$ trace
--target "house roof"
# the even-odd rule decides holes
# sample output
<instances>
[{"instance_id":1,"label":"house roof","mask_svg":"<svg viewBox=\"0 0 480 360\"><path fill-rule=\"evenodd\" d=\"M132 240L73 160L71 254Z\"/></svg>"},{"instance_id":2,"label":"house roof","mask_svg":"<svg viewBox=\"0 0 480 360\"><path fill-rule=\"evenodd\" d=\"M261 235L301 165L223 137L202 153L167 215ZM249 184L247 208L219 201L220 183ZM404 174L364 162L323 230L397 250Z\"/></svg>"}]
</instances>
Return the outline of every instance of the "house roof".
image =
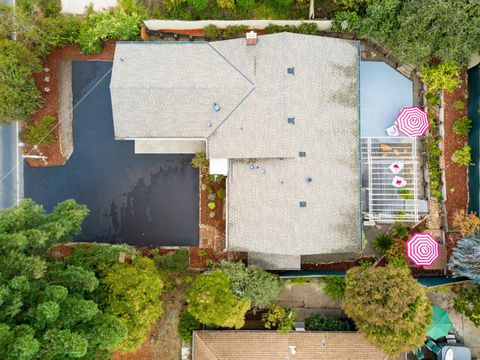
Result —
<instances>
[{"instance_id":1,"label":"house roof","mask_svg":"<svg viewBox=\"0 0 480 360\"><path fill-rule=\"evenodd\" d=\"M115 133L118 138L206 138L208 158L230 159L230 172L228 177L227 246L230 250L294 256L313 254L356 251L360 249L361 229L359 144L358 47L356 42L325 37L286 33L260 36L255 46L245 46L245 38L207 43L117 43L111 85ZM288 68L294 68L294 74L289 73ZM215 112L214 104L221 108ZM299 262L292 258L291 264Z\"/></svg>"},{"instance_id":2,"label":"house roof","mask_svg":"<svg viewBox=\"0 0 480 360\"><path fill-rule=\"evenodd\" d=\"M248 360L252 359L273 360L332 360L385 360L389 358L384 352L367 342L362 334L355 332L302 332L280 333L273 331L195 331L193 342L193 360ZM291 346L295 349L296 353L292 355Z\"/></svg>"}]
</instances>

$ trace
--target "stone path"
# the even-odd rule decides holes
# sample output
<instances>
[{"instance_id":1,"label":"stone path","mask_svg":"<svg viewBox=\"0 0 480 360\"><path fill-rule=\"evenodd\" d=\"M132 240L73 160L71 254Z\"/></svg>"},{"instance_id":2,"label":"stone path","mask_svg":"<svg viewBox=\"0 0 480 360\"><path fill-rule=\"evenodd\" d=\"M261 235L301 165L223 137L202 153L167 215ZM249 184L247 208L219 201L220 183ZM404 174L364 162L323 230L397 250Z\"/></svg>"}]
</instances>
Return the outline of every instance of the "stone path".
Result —
<instances>
[{"instance_id":1,"label":"stone path","mask_svg":"<svg viewBox=\"0 0 480 360\"><path fill-rule=\"evenodd\" d=\"M297 309L297 314L296 321L302 321L307 317L313 314L319 313L338 317L342 317L343 313L338 302L334 301L331 297L323 292L320 288L317 291L313 286L306 284L301 284L297 285L293 285L290 289L285 288L280 294L274 302L284 307L293 308Z\"/></svg>"}]
</instances>

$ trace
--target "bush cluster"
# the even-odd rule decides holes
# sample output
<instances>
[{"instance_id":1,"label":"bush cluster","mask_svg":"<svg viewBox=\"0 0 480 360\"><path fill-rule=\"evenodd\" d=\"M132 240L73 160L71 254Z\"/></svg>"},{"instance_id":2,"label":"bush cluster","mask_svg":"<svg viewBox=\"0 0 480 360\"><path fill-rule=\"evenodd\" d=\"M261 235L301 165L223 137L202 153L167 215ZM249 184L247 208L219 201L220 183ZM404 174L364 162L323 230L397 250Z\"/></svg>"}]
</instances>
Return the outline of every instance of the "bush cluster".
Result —
<instances>
[{"instance_id":1,"label":"bush cluster","mask_svg":"<svg viewBox=\"0 0 480 360\"><path fill-rule=\"evenodd\" d=\"M452 222L453 227L460 232L461 237L467 237L475 235L476 231L480 228L480 218L474 213L466 213L463 209L454 214Z\"/></svg>"},{"instance_id":2,"label":"bush cluster","mask_svg":"<svg viewBox=\"0 0 480 360\"><path fill-rule=\"evenodd\" d=\"M472 121L467 117L463 117L456 120L453 125L453 132L458 135L468 135L472 127Z\"/></svg>"},{"instance_id":3,"label":"bush cluster","mask_svg":"<svg viewBox=\"0 0 480 360\"><path fill-rule=\"evenodd\" d=\"M56 122L56 118L52 116L46 115L40 123L36 124L32 124L26 125L22 134L22 140L31 145L47 145L51 144L55 142L55 132L52 130Z\"/></svg>"},{"instance_id":4,"label":"bush cluster","mask_svg":"<svg viewBox=\"0 0 480 360\"><path fill-rule=\"evenodd\" d=\"M287 25L281 25L269 24L265 29L265 30L267 34L271 34L281 32L287 32L303 34L315 35L317 32L317 25L313 23L303 23L297 26Z\"/></svg>"},{"instance_id":5,"label":"bush cluster","mask_svg":"<svg viewBox=\"0 0 480 360\"><path fill-rule=\"evenodd\" d=\"M465 167L469 167L467 166L473 165L471 155L471 148L469 145L465 145L464 147L455 151L452 157L453 162L460 166Z\"/></svg>"},{"instance_id":6,"label":"bush cluster","mask_svg":"<svg viewBox=\"0 0 480 360\"><path fill-rule=\"evenodd\" d=\"M355 331L354 327L350 321L345 319L340 319L329 316L325 316L320 314L315 314L306 318L305 321L306 328L310 331Z\"/></svg>"}]
</instances>

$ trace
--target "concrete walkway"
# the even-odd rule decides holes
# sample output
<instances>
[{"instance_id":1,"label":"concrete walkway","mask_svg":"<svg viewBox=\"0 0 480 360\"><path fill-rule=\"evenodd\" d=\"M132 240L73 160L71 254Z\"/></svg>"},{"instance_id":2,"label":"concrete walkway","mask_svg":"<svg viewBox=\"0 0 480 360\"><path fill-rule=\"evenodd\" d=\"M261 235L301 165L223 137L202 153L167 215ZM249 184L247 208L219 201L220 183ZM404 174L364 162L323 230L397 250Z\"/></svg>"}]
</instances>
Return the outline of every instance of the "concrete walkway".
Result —
<instances>
[{"instance_id":1,"label":"concrete walkway","mask_svg":"<svg viewBox=\"0 0 480 360\"><path fill-rule=\"evenodd\" d=\"M17 203L17 199L22 196L21 183L22 174L21 173L22 165L17 166L19 158L17 143L17 124L15 123L0 125L0 210L7 208Z\"/></svg>"},{"instance_id":2,"label":"concrete walkway","mask_svg":"<svg viewBox=\"0 0 480 360\"><path fill-rule=\"evenodd\" d=\"M472 359L480 359L480 328L475 327L473 323L462 315L458 313L453 309L454 299L454 294L450 291L444 291L440 292L434 291L430 291L428 296L432 304L447 310L450 319L458 336L463 337L465 345L471 349L472 353Z\"/></svg>"},{"instance_id":3,"label":"concrete walkway","mask_svg":"<svg viewBox=\"0 0 480 360\"><path fill-rule=\"evenodd\" d=\"M283 307L294 308L297 310L296 321L302 321L310 315L318 313L342 318L343 314L339 304L321 290L321 285L315 285L315 287L307 284L302 284L300 285L294 285L290 288L285 288L280 294L274 302Z\"/></svg>"}]
</instances>

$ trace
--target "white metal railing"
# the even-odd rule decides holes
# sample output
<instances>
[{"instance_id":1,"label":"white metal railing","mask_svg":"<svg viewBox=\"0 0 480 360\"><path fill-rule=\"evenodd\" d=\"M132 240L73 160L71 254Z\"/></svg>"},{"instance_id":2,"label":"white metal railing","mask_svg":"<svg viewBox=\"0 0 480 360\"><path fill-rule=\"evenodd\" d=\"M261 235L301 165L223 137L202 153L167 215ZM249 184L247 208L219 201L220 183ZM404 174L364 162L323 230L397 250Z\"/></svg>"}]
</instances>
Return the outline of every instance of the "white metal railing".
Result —
<instances>
[{"instance_id":1,"label":"white metal railing","mask_svg":"<svg viewBox=\"0 0 480 360\"><path fill-rule=\"evenodd\" d=\"M362 198L365 203L363 213L366 220L380 223L385 222L419 222L419 179L421 179L419 172L419 161L417 155L417 139L413 138L375 137L363 137L361 141L362 171ZM392 182L395 175L390 171L389 167L395 160L403 163L404 167L398 175L405 179L407 183L405 187L400 189L393 186Z\"/></svg>"}]
</instances>

